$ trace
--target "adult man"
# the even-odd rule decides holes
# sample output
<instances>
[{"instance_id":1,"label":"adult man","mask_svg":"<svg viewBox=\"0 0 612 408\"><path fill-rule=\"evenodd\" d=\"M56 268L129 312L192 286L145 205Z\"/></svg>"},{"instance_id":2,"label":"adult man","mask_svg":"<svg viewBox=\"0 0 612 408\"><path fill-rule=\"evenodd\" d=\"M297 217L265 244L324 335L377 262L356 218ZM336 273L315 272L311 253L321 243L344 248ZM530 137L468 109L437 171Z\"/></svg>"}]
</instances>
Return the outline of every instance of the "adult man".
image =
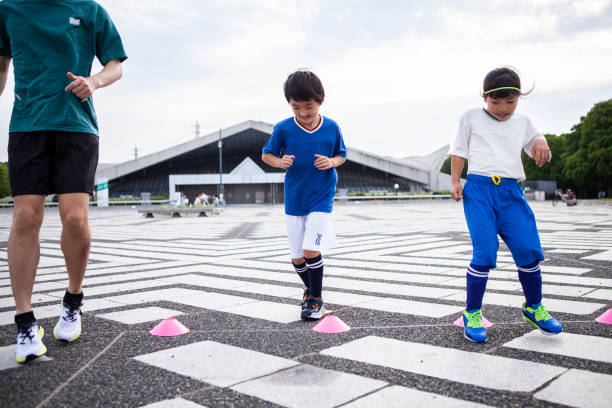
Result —
<instances>
[{"instance_id":1,"label":"adult man","mask_svg":"<svg viewBox=\"0 0 612 408\"><path fill-rule=\"evenodd\" d=\"M18 330L16 356L17 362L25 362L47 352L42 340L44 332L35 319L31 306L31 296L40 254L39 233L43 219L45 195L54 193L59 195L59 210L62 223L61 245L69 278L69 284L61 305L61 314L53 334L58 340L73 341L80 336L81 329L82 283L87 265L91 240L88 222L88 202L93 189L98 156L98 128L92 101L93 92L118 80L122 74L121 62L127 59L119 35L106 11L96 2L89 0L62 0L46 1L24 0L5 0L0 3L0 95L5 87L9 64L13 60L15 83L15 98L9 129L9 175L14 203L13 222L8 244L8 260L16 312L15 320ZM91 77L91 65L96 56L104 68Z\"/></svg>"}]
</instances>

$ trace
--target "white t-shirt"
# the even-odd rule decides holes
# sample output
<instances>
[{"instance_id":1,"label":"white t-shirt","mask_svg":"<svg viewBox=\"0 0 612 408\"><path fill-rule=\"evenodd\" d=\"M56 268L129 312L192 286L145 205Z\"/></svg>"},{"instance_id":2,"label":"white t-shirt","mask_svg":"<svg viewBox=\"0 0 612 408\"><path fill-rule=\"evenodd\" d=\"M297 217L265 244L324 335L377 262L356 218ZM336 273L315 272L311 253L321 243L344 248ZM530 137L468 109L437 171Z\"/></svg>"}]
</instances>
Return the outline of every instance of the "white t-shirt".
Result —
<instances>
[{"instance_id":1,"label":"white t-shirt","mask_svg":"<svg viewBox=\"0 0 612 408\"><path fill-rule=\"evenodd\" d=\"M460 156L468 160L468 174L474 174L486 176L497 176L524 180L525 176L521 158L521 148L530 156L534 144L537 139L546 139L538 131L527 116L515 113L504 121L498 121L481 108L475 108L468 111L462 116L456 140L452 150L452 155Z\"/></svg>"}]
</instances>

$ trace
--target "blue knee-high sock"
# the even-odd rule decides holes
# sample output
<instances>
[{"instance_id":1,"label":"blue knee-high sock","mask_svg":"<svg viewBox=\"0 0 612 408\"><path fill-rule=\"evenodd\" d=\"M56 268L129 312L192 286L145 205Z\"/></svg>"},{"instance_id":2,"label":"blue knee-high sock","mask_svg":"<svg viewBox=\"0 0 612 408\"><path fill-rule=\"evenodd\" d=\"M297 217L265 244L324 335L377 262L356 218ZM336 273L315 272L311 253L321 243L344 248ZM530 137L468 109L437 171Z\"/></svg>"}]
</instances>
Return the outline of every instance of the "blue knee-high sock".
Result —
<instances>
[{"instance_id":1,"label":"blue knee-high sock","mask_svg":"<svg viewBox=\"0 0 612 408\"><path fill-rule=\"evenodd\" d=\"M518 273L527 305L532 306L541 303L542 299L542 282L541 271L539 265L539 261L523 266L518 266Z\"/></svg>"},{"instance_id":2,"label":"blue knee-high sock","mask_svg":"<svg viewBox=\"0 0 612 408\"><path fill-rule=\"evenodd\" d=\"M481 309L482 305L482 300L485 292L487 280L488 279L489 267L485 266L470 264L467 271L466 278L466 289L467 293L466 304L466 310L468 311L476 309Z\"/></svg>"}]
</instances>

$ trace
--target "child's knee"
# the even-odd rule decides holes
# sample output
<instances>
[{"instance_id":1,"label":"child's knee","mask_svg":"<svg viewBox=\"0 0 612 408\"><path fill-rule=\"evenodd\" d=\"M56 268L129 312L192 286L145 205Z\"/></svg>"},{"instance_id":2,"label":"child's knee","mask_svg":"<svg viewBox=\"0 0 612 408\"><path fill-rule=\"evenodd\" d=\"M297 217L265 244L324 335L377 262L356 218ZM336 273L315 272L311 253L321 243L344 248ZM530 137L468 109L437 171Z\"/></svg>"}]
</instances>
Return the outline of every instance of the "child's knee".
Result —
<instances>
[{"instance_id":1,"label":"child's knee","mask_svg":"<svg viewBox=\"0 0 612 408\"><path fill-rule=\"evenodd\" d=\"M321 255L321 253L317 251L305 250L303 250L304 256L306 258L313 258L317 257Z\"/></svg>"}]
</instances>

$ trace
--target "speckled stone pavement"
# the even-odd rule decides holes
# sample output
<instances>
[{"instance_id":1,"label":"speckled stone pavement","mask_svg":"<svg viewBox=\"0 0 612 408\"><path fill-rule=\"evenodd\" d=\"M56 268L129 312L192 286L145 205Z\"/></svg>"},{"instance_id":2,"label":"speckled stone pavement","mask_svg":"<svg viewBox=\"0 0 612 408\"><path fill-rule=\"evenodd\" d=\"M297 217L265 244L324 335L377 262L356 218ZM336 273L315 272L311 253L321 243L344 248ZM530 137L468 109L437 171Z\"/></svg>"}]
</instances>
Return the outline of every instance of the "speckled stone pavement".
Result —
<instances>
[{"instance_id":1,"label":"speckled stone pavement","mask_svg":"<svg viewBox=\"0 0 612 408\"><path fill-rule=\"evenodd\" d=\"M282 206L232 207L215 217L143 218L132 208L91 209L90 218L94 242L84 286L83 335L71 345L56 341L52 334L67 281L59 240L61 226L57 209L47 209L41 236L41 257L33 299L34 312L46 331L47 355L20 367L14 360L15 328L6 250L12 210L0 209L0 406L5 407L354 407L561 407L611 407L612 395L612 326L594 320L612 307L612 206L551 207L550 202L532 202L547 260L542 264L544 301L550 313L562 322L565 332L557 336L544 336L522 320L520 308L523 296L509 249L501 243L497 269L491 271L483 308L484 316L493 323L487 344L468 343L460 327L454 325L464 306L465 269L470 259L471 245L460 202L425 201L336 204L332 218L339 246L325 253L324 299L330 311L352 327L340 335L312 332L315 322L301 322L298 309L303 288L289 261ZM191 330L178 337L154 337L148 332L165 317L174 317Z\"/></svg>"}]
</instances>

